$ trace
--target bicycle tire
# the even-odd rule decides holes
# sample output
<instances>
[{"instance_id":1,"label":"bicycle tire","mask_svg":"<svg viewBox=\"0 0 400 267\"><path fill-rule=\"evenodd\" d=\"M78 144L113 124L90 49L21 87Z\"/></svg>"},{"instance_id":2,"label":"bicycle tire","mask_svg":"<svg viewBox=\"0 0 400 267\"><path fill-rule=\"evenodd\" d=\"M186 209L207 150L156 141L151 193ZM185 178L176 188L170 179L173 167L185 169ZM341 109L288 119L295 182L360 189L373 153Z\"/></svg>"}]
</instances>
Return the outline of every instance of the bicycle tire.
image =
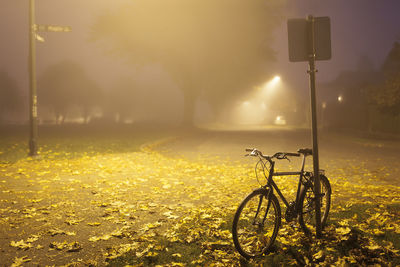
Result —
<instances>
[{"instance_id":1,"label":"bicycle tire","mask_svg":"<svg viewBox=\"0 0 400 267\"><path fill-rule=\"evenodd\" d=\"M281 218L281 210L278 200L275 195L271 193L270 196L268 214L266 214L268 203L268 190L261 188L254 191L245 198L239 206L235 214L232 227L232 235L235 247L240 254L245 258L248 259L260 256L267 252L275 241L280 226Z\"/></svg>"},{"instance_id":2,"label":"bicycle tire","mask_svg":"<svg viewBox=\"0 0 400 267\"><path fill-rule=\"evenodd\" d=\"M306 235L311 235L315 230L315 226L316 222L315 217L315 211L314 182L314 178L312 178L312 183L311 181L302 188L300 195L300 204L299 223L302 229ZM323 175L320 175L321 189L321 193L322 195L320 199L321 203L321 230L325 226L329 213L331 201L331 186L327 177Z\"/></svg>"}]
</instances>

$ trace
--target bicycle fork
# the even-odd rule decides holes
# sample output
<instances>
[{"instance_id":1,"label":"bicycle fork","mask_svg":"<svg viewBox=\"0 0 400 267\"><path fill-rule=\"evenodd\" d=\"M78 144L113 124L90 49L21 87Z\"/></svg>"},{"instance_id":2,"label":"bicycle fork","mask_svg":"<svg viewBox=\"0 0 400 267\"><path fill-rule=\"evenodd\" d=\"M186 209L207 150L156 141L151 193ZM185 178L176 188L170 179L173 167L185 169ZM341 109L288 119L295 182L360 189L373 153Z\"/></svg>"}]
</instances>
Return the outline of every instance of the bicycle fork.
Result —
<instances>
[{"instance_id":1,"label":"bicycle fork","mask_svg":"<svg viewBox=\"0 0 400 267\"><path fill-rule=\"evenodd\" d=\"M261 222L262 223L257 222L258 215L260 211L262 204L264 196L265 195L260 195L260 198L257 209L255 216L253 220L253 225L264 226L265 221L268 214L271 203L270 199L271 197L272 190L269 190L266 198L267 200L267 207L265 213Z\"/></svg>"}]
</instances>

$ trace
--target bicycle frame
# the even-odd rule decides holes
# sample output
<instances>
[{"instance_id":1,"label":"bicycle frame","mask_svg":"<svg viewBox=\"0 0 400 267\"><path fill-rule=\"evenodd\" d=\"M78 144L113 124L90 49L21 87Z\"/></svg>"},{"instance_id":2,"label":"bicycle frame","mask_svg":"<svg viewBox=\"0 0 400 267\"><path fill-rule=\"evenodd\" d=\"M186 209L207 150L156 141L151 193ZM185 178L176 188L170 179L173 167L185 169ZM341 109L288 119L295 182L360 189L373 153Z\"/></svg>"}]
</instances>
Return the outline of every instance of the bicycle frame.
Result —
<instances>
[{"instance_id":1,"label":"bicycle frame","mask_svg":"<svg viewBox=\"0 0 400 267\"><path fill-rule=\"evenodd\" d=\"M270 161L271 165L270 172L268 177L267 184L263 187L265 188L269 187L271 189L269 193L273 193L273 188L277 192L279 196L288 209L290 205L277 186L273 179L274 176L294 176L299 175L298 185L297 190L295 204L295 210L296 214L298 214L299 206L300 188L301 190L302 181L305 176L304 168L305 166L306 155L303 155L301 170L297 172L275 172L275 163L274 161Z\"/></svg>"}]
</instances>

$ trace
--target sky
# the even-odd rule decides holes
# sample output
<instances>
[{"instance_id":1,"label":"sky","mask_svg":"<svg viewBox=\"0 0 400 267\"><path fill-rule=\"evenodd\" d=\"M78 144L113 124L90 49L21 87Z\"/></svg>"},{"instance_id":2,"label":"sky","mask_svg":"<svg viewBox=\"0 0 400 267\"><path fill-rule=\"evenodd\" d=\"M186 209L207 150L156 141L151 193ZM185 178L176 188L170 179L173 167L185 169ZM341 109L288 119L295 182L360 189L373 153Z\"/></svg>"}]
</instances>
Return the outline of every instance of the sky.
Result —
<instances>
[{"instance_id":1,"label":"sky","mask_svg":"<svg viewBox=\"0 0 400 267\"><path fill-rule=\"evenodd\" d=\"M307 63L290 63L288 59L286 18L304 18L310 14L316 16L329 16L331 20L332 60L317 62L318 73L317 82L327 82L334 79L342 70L351 70L356 68L358 59L363 55L367 55L373 62L375 67L379 68L395 41L400 39L400 0L337 0L333 1L311 0L288 0L284 22L275 30L275 41L273 45L277 53L276 74L282 75L282 80L287 79L293 81L303 87L308 87L308 78L306 73ZM121 60L112 58L104 53L104 49L97 43L90 42L90 28L98 15L123 3L129 2L129 0L38 0L36 4L36 20L38 24L50 24L72 26L72 33L40 33L45 40L44 44L37 42L37 70L38 76L48 66L64 59L72 59L80 63L87 68L88 73L105 88L111 88L119 77L132 75L132 70ZM28 92L28 0L1 0L0 5L0 70L4 71L17 80L22 92ZM151 65L139 71L141 75L150 76L153 71Z\"/></svg>"}]
</instances>

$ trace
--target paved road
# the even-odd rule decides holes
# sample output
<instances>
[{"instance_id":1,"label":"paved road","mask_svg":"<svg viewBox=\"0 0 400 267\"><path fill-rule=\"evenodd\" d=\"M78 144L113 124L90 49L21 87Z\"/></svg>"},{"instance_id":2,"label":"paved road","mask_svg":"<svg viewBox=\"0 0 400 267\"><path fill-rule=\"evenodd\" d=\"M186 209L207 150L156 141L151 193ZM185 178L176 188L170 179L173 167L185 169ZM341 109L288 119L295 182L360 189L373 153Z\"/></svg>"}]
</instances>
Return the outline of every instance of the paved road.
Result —
<instances>
[{"instance_id":1,"label":"paved road","mask_svg":"<svg viewBox=\"0 0 400 267\"><path fill-rule=\"evenodd\" d=\"M243 157L245 148L255 147L261 150L266 154L272 154L278 151L294 152L299 148L312 147L310 130L301 129L279 128L269 128L250 131L230 130L232 131L202 130L188 132L184 134L174 142L169 143L160 149L170 156L185 157L191 160L208 158L213 161L217 157L224 159L229 159L233 162L252 163L248 158ZM335 175L349 175L366 174L375 177L377 182L400 185L400 171L398 161L400 157L400 139L367 138L351 134L319 131L320 161L321 168L331 172ZM291 165L294 169L300 162L295 158ZM282 169L287 166L282 162Z\"/></svg>"}]
</instances>

